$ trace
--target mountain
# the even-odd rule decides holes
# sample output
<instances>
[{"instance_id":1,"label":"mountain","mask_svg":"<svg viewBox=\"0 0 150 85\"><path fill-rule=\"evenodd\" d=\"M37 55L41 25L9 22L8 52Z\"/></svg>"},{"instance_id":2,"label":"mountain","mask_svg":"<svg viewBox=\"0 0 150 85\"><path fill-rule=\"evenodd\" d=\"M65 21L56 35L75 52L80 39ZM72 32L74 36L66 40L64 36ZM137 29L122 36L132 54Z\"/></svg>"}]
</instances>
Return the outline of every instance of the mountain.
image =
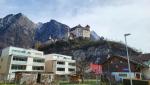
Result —
<instances>
[{"instance_id":1,"label":"mountain","mask_svg":"<svg viewBox=\"0 0 150 85\"><path fill-rule=\"evenodd\" d=\"M12 14L8 15L5 17L0 19L0 49L4 48L11 45L14 46L19 47L28 48L32 47L34 39L35 28L36 26L34 23L21 13L17 13L19 14Z\"/></svg>"},{"instance_id":2,"label":"mountain","mask_svg":"<svg viewBox=\"0 0 150 85\"><path fill-rule=\"evenodd\" d=\"M37 41L43 43L44 43L50 40L48 39L61 40L68 39L70 30L71 29L70 27L55 20L51 20L51 21L45 23L41 23L41 22L36 24L29 19L24 15L21 13L17 13L19 14L10 14L3 18L0 18L0 50L6 47L11 45L14 46L19 47L30 48L35 45ZM92 31L91 34L91 40L99 40L99 36L96 33Z\"/></svg>"},{"instance_id":3,"label":"mountain","mask_svg":"<svg viewBox=\"0 0 150 85\"><path fill-rule=\"evenodd\" d=\"M70 27L55 20L52 20L46 23L40 23L36 24L29 19L24 15L21 13L17 13L19 14L10 14L3 18L0 18L0 50L11 45L13 46L27 48L31 48L35 43L37 41L44 43L50 40L51 39L55 39L59 40L54 43L48 43L44 45L40 45L39 48L39 50L41 50L45 52L46 53L58 53L68 55L70 55L74 57L74 59L79 59L84 58L88 61L92 62L96 62L100 57L102 61L107 58L109 52L110 53L111 53L124 56L125 54L126 56L126 52L124 44L117 42L105 40L103 37L99 37L94 31L91 31L90 40L88 39L79 39L64 41L65 38L68 38L70 30ZM139 54L137 51L131 48L129 50L130 55L131 54Z\"/></svg>"},{"instance_id":4,"label":"mountain","mask_svg":"<svg viewBox=\"0 0 150 85\"><path fill-rule=\"evenodd\" d=\"M91 31L90 38L91 40L95 41L100 40L100 36L98 35L97 34L95 31Z\"/></svg>"},{"instance_id":5,"label":"mountain","mask_svg":"<svg viewBox=\"0 0 150 85\"><path fill-rule=\"evenodd\" d=\"M37 31L36 29L35 37L35 41L45 42L49 40L50 38L55 39L61 40L67 38L68 36L67 35L70 29L70 27L55 20L51 20L50 22L44 23L42 25L38 25L41 27L38 27Z\"/></svg>"}]
</instances>

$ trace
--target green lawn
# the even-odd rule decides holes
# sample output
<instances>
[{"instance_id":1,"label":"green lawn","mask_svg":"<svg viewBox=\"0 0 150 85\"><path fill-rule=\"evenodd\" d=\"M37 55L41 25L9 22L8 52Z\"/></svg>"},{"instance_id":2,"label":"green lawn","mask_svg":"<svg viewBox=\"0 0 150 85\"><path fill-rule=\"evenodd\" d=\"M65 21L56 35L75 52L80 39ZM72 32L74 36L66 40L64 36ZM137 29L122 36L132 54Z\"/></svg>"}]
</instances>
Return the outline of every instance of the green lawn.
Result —
<instances>
[{"instance_id":1,"label":"green lawn","mask_svg":"<svg viewBox=\"0 0 150 85\"><path fill-rule=\"evenodd\" d=\"M61 80L60 85L97 85L96 82L96 80L85 80L84 83L74 84L72 84L66 81L62 81ZM107 85L104 83L102 83L102 85ZM100 80L98 83L100 84Z\"/></svg>"},{"instance_id":2,"label":"green lawn","mask_svg":"<svg viewBox=\"0 0 150 85\"><path fill-rule=\"evenodd\" d=\"M0 85L16 85L14 84L4 84L0 83Z\"/></svg>"}]
</instances>

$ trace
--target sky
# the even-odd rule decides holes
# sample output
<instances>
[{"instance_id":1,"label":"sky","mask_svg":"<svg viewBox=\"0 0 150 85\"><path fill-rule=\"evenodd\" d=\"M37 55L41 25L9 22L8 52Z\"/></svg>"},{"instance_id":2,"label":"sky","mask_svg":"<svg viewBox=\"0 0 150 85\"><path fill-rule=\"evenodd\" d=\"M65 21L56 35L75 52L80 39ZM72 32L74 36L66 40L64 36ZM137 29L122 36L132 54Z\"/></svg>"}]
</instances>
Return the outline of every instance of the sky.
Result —
<instances>
[{"instance_id":1,"label":"sky","mask_svg":"<svg viewBox=\"0 0 150 85\"><path fill-rule=\"evenodd\" d=\"M102 36L110 40L112 40L124 42L124 34L127 33L131 33L131 35L127 37L127 41L129 46L134 48L145 53L146 53L150 52L150 23L150 0L0 0L0 18L1 18L9 14L23 13L23 14L36 23L41 22L47 22L51 20L52 19L54 19L71 27L75 26L79 24L83 25L84 26L88 24L91 28L91 30L93 30L100 36Z\"/></svg>"}]
</instances>

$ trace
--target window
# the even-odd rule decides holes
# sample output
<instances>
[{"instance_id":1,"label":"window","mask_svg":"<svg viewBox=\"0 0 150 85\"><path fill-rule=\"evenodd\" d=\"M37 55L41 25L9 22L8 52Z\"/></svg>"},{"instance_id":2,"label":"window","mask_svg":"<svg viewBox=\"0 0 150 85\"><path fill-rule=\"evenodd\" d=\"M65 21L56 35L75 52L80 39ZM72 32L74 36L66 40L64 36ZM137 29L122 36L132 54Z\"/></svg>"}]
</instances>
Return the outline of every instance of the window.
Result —
<instances>
[{"instance_id":1,"label":"window","mask_svg":"<svg viewBox=\"0 0 150 85\"><path fill-rule=\"evenodd\" d=\"M44 70L44 66L32 66L32 69L35 70Z\"/></svg>"},{"instance_id":2,"label":"window","mask_svg":"<svg viewBox=\"0 0 150 85\"><path fill-rule=\"evenodd\" d=\"M27 57L23 57L13 56L13 60L16 61L27 61Z\"/></svg>"},{"instance_id":3,"label":"window","mask_svg":"<svg viewBox=\"0 0 150 85\"><path fill-rule=\"evenodd\" d=\"M65 68L57 68L57 71L65 71Z\"/></svg>"},{"instance_id":4,"label":"window","mask_svg":"<svg viewBox=\"0 0 150 85\"><path fill-rule=\"evenodd\" d=\"M127 77L127 74L119 74L119 76L123 77Z\"/></svg>"},{"instance_id":5,"label":"window","mask_svg":"<svg viewBox=\"0 0 150 85\"><path fill-rule=\"evenodd\" d=\"M12 65L11 68L13 70L25 70L26 68L26 66L24 65Z\"/></svg>"},{"instance_id":6,"label":"window","mask_svg":"<svg viewBox=\"0 0 150 85\"><path fill-rule=\"evenodd\" d=\"M75 69L71 68L69 68L68 71L75 71Z\"/></svg>"},{"instance_id":7,"label":"window","mask_svg":"<svg viewBox=\"0 0 150 85\"><path fill-rule=\"evenodd\" d=\"M35 53L35 55L43 56L42 55L42 53Z\"/></svg>"},{"instance_id":8,"label":"window","mask_svg":"<svg viewBox=\"0 0 150 85\"><path fill-rule=\"evenodd\" d=\"M26 51L24 50L17 50L13 49L12 52L22 53L26 53Z\"/></svg>"},{"instance_id":9,"label":"window","mask_svg":"<svg viewBox=\"0 0 150 85\"><path fill-rule=\"evenodd\" d=\"M57 64L59 64L64 65L65 63L66 62L58 61Z\"/></svg>"},{"instance_id":10,"label":"window","mask_svg":"<svg viewBox=\"0 0 150 85\"><path fill-rule=\"evenodd\" d=\"M43 59L33 59L33 62L44 63L46 61Z\"/></svg>"},{"instance_id":11,"label":"window","mask_svg":"<svg viewBox=\"0 0 150 85\"><path fill-rule=\"evenodd\" d=\"M73 66L77 65L74 63L69 63L69 65Z\"/></svg>"}]
</instances>

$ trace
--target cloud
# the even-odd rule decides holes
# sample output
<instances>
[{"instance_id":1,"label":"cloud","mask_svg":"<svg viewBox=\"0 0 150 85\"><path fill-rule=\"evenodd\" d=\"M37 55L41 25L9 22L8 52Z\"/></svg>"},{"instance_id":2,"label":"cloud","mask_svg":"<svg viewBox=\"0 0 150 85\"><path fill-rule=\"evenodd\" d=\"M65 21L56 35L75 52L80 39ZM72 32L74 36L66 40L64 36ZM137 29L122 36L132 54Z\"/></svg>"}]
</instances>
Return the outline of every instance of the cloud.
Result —
<instances>
[{"instance_id":1,"label":"cloud","mask_svg":"<svg viewBox=\"0 0 150 85\"><path fill-rule=\"evenodd\" d=\"M70 17L67 19L66 17L61 20L62 22L67 23L72 26L73 26L80 23L84 25L86 24L90 24L93 30L94 30L100 35L110 39L120 41L124 41L124 37L123 34L126 33L132 33L132 36L130 36L128 42L131 47L134 47L141 50L141 51L148 52L150 51L150 46L148 43L150 40L150 34L149 36L150 28L150 23L149 25L150 19L150 15L149 8L150 10L149 2L148 0L140 1L137 0L135 1L130 2L126 1L126 3L121 2L118 4L118 1L117 3L113 3L108 5L106 4L102 6L98 5L94 7L91 8L83 9L86 10L88 9L88 11L84 13L80 13L74 17ZM81 9L80 11L82 11ZM121 6L120 4L121 3Z\"/></svg>"},{"instance_id":2,"label":"cloud","mask_svg":"<svg viewBox=\"0 0 150 85\"><path fill-rule=\"evenodd\" d=\"M149 12L150 6L150 0L81 0L30 0L0 0L0 11L1 9L0 17L2 17L8 14L22 12L32 20L35 22L46 22L53 18L72 27L78 24L80 24L84 25L88 24L90 25L92 30L96 31L100 36L103 36L109 39L120 41L124 41L124 37L123 34L126 33L131 33L132 35L128 37L128 44L132 47L136 47L134 48L140 49L145 52L150 52L150 44L147 42L150 42L150 34L149 36L150 28L150 23L149 25L150 19L150 10Z\"/></svg>"}]
</instances>

